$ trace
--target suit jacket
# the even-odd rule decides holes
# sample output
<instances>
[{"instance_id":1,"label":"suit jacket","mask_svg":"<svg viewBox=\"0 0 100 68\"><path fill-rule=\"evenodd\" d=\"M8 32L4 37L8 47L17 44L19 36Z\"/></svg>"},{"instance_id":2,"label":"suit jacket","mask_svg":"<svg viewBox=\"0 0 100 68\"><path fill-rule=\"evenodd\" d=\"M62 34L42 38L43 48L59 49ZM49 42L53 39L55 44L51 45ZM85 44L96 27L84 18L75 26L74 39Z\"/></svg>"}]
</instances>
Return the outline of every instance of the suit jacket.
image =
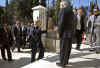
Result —
<instances>
[{"instance_id":1,"label":"suit jacket","mask_svg":"<svg viewBox=\"0 0 100 68\"><path fill-rule=\"evenodd\" d=\"M3 28L0 28L0 44L4 46L2 47L7 47L9 44L9 40L7 36L7 34Z\"/></svg>"},{"instance_id":2,"label":"suit jacket","mask_svg":"<svg viewBox=\"0 0 100 68\"><path fill-rule=\"evenodd\" d=\"M43 33L47 33L47 30L41 30L41 28L39 27L35 27L33 31L32 30L32 35L33 39L37 41L37 42L41 41L41 36Z\"/></svg>"},{"instance_id":3,"label":"suit jacket","mask_svg":"<svg viewBox=\"0 0 100 68\"><path fill-rule=\"evenodd\" d=\"M85 22L84 24L85 20L85 16L81 16L80 19L81 17L80 22L81 27L80 31L83 33L85 30ZM78 17L77 19L76 26L76 31L77 29Z\"/></svg>"},{"instance_id":4,"label":"suit jacket","mask_svg":"<svg viewBox=\"0 0 100 68\"><path fill-rule=\"evenodd\" d=\"M9 40L9 42L12 42L13 40L13 36L10 28L6 28L5 30L7 37Z\"/></svg>"},{"instance_id":5,"label":"suit jacket","mask_svg":"<svg viewBox=\"0 0 100 68\"><path fill-rule=\"evenodd\" d=\"M27 29L24 25L24 27L21 27L22 31L22 36L26 37L27 35Z\"/></svg>"},{"instance_id":6,"label":"suit jacket","mask_svg":"<svg viewBox=\"0 0 100 68\"><path fill-rule=\"evenodd\" d=\"M13 28L13 35L17 38L21 38L22 34L22 32L21 27L17 28L19 27L15 26ZM19 31L19 29L20 29L20 30Z\"/></svg>"},{"instance_id":7,"label":"suit jacket","mask_svg":"<svg viewBox=\"0 0 100 68\"><path fill-rule=\"evenodd\" d=\"M60 37L72 35L71 34L73 34L75 26L74 25L74 13L72 12L72 8L70 7L66 7L68 8L62 8L60 11L58 21L58 31L60 35ZM69 34L67 33L72 33L70 34ZM69 35L66 35L67 34Z\"/></svg>"}]
</instances>

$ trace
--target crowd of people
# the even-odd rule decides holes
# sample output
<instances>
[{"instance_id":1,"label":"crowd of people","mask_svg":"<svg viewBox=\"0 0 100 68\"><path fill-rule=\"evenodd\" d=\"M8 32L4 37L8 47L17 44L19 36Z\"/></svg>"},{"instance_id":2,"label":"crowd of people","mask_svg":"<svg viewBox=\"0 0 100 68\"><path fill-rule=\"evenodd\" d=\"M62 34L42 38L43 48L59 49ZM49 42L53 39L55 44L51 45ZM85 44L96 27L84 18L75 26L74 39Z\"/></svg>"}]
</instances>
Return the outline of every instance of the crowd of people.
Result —
<instances>
[{"instance_id":1,"label":"crowd of people","mask_svg":"<svg viewBox=\"0 0 100 68\"><path fill-rule=\"evenodd\" d=\"M100 19L99 10L98 8L94 8L92 12L91 10L88 14L88 16L85 15L82 9L82 8L77 9L72 9L69 2L62 1L60 4L60 10L58 18L58 26L54 27L54 29L48 30L41 30L41 25L40 20L37 20L35 25L33 22L32 24L24 25L24 23L19 21L16 21L16 24L12 26L8 27L8 25L6 24L0 25L0 46L2 58L5 60L7 60L5 54L5 50L6 48L8 59L8 61L12 61L12 55L11 50L10 50L14 43L17 48L18 52L21 52L21 48L25 46L27 42L29 42L29 46L31 49L32 54L31 55L31 62L33 62L37 59L35 57L38 50L39 48L39 53L38 60L43 58L44 57L44 53L45 49L43 46L41 38L41 35L44 33L55 31L57 31L57 38L60 38L60 62L56 64L60 66L64 66L69 63L68 62L72 46L73 38L76 38L76 49L79 50L82 42L82 34L87 34L88 41L90 42L89 45L91 46L91 50L89 51L94 51L94 50L98 53L99 53L100 41ZM11 49L14 50L14 49L15 48Z\"/></svg>"},{"instance_id":2,"label":"crowd of people","mask_svg":"<svg viewBox=\"0 0 100 68\"><path fill-rule=\"evenodd\" d=\"M17 49L18 50L16 51L21 52L21 48L24 48L28 42L30 44L26 46L32 49L31 50L32 54L30 55L32 55L31 60L31 62L34 62L35 61L35 57L37 52L37 47L39 50L39 55L38 60L43 58L45 49L44 49L41 39L41 34L46 33L51 31L53 30L41 30L41 26L40 21L39 19L36 23L37 24L32 24L34 23L30 24L26 25L28 26L24 25L25 24L19 21L16 21L16 24L12 26L8 26L7 24L4 24L0 26L0 46L2 58L5 60L7 60L5 54L5 50L7 51L8 61L12 61L12 58L11 49L13 52L16 47Z\"/></svg>"},{"instance_id":3,"label":"crowd of people","mask_svg":"<svg viewBox=\"0 0 100 68\"><path fill-rule=\"evenodd\" d=\"M82 8L80 8L76 10L77 9L72 9L71 5L70 7L70 2L62 1L60 4L60 10L58 18L58 30L57 37L60 38L60 62L57 63L58 66L65 67L67 64L68 66L68 63L71 51L73 40L77 39L76 40L76 49L78 50L82 49L80 48L83 40L84 34L86 34L86 40L89 41L89 44L91 48L90 47L90 51L95 51L96 53L100 53L100 17L99 10L97 6L94 7L93 10L92 10L88 12L88 16L86 16Z\"/></svg>"},{"instance_id":4,"label":"crowd of people","mask_svg":"<svg viewBox=\"0 0 100 68\"><path fill-rule=\"evenodd\" d=\"M76 49L80 49L80 46L82 42L82 35L85 34L86 36L86 40L88 41L87 44L89 44L91 47L90 51L96 51L97 53L99 52L95 49L98 49L100 45L100 41L99 36L100 36L99 32L100 28L99 30L100 27L99 24L100 26L99 21L100 23L99 19L100 15L99 8L95 7L94 6L93 10L89 10L88 12L88 16L86 15L84 15L84 13L82 9L81 8L76 10L77 9L73 9L73 10L75 17L75 22L76 20L75 26L75 30L76 28L75 33L77 44L77 45Z\"/></svg>"}]
</instances>

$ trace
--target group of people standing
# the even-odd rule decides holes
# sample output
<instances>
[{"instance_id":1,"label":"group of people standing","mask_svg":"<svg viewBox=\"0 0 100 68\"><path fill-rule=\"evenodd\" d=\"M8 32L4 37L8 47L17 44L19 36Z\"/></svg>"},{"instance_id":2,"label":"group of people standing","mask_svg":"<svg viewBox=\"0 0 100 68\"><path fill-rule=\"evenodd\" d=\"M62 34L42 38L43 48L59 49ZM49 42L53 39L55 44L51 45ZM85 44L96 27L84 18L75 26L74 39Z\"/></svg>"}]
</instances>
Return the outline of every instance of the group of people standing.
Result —
<instances>
[{"instance_id":1,"label":"group of people standing","mask_svg":"<svg viewBox=\"0 0 100 68\"><path fill-rule=\"evenodd\" d=\"M76 49L79 50L82 42L82 34L85 33L86 29L85 31L86 24L88 25L87 28L91 35L90 38L90 42L94 42L93 41L95 35L95 46L100 46L100 19L99 19L100 17L98 11L98 10L96 7L93 11L93 15L90 15L87 20L87 24L86 22L86 18L84 14L82 9L81 8L77 10L77 12L71 8L73 7L70 6L70 2L62 1L60 4L60 9L58 19L58 24L57 28L54 28L54 32L55 31L57 31L57 38L61 39L60 40L60 62L56 64L63 67L65 66L69 63L68 62L70 56L72 45L74 35L76 38ZM39 48L39 53L38 60L43 58L44 57L44 53L45 49L43 46L41 39L41 35L44 33L50 32L53 31L53 30L41 30L41 25L40 20L37 20L35 26L32 22L31 26L26 27L26 26L23 25L23 23L21 23L18 21L16 21L16 24L10 29L11 30L7 29L7 24L4 24L2 29L1 27L0 30L0 39L1 53L4 60L6 60L5 53L5 48L7 51L8 59L9 61L12 60L12 56L11 54L10 47L12 44L11 40L15 40L18 51L19 52L21 52L21 49L20 49L22 45L26 45L26 40L28 40L29 41L32 54L31 55L31 62L34 62L36 60L35 57L38 50ZM93 45L92 43L91 45Z\"/></svg>"},{"instance_id":2,"label":"group of people standing","mask_svg":"<svg viewBox=\"0 0 100 68\"><path fill-rule=\"evenodd\" d=\"M12 58L11 47L13 47L13 46L15 47L13 48L12 49L13 50L16 46L18 48L18 52L22 51L19 49L23 46L21 45L25 45L26 43L27 32L27 28L25 27L24 27L23 23L21 23L18 21L16 21L16 24L12 26L11 26L7 24L2 24L0 27L0 46L2 58L5 60L7 60L6 57L5 53L6 55L5 49L7 51L8 61L12 61ZM14 46L14 45L15 43L15 46Z\"/></svg>"},{"instance_id":3,"label":"group of people standing","mask_svg":"<svg viewBox=\"0 0 100 68\"><path fill-rule=\"evenodd\" d=\"M25 26L22 22L18 21L16 21L16 24L12 26L8 27L8 25L6 24L2 24L4 25L0 26L0 44L1 54L3 59L6 60L5 52L5 48L7 51L8 61L12 61L12 53L10 52L14 51L15 48L17 48L17 51L20 52L21 52L21 48L25 47L27 42L29 43L29 46L27 47L31 48L31 53L32 51L31 56L31 62L34 62L36 60L35 57L38 50L39 50L39 55L38 60L43 58L44 56L44 52L45 50L42 43L41 39L41 35L44 33L46 33L51 31L53 30L41 30L41 27L40 20L37 20L36 24L31 23L33 24L28 24L28 26Z\"/></svg>"},{"instance_id":4,"label":"group of people standing","mask_svg":"<svg viewBox=\"0 0 100 68\"><path fill-rule=\"evenodd\" d=\"M57 63L58 66L64 67L68 65L68 63L71 51L73 40L75 40L74 38L76 38L76 48L77 50L81 50L80 49L82 42L82 35L87 34L87 32L90 32L90 37L86 36L89 38L90 42L90 44L89 45L94 48L90 48L93 49L95 49L97 53L100 53L100 18L99 20L100 16L99 13L98 8L94 8L92 12L93 14L90 16L86 17L82 8L77 9L77 12L74 8L73 10L72 8L69 1L65 2L67 1L62 1L60 4L60 10L58 18L58 30L57 37L60 38L60 62ZM97 48L93 47L96 46Z\"/></svg>"},{"instance_id":5,"label":"group of people standing","mask_svg":"<svg viewBox=\"0 0 100 68\"><path fill-rule=\"evenodd\" d=\"M13 27L12 25L12 33L13 39L15 42L15 44L17 47L18 52L21 52L21 47L26 45L27 32L27 28L24 24L19 22L20 21L16 21L16 23Z\"/></svg>"}]
</instances>

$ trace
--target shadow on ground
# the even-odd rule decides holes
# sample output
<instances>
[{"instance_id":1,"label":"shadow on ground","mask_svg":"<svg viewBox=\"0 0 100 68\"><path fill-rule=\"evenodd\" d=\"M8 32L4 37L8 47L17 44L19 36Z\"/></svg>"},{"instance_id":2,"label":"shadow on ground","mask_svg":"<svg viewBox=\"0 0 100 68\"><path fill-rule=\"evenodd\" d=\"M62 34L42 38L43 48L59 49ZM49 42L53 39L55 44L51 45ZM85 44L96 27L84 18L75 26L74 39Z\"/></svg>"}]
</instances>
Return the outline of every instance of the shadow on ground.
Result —
<instances>
[{"instance_id":1,"label":"shadow on ground","mask_svg":"<svg viewBox=\"0 0 100 68\"><path fill-rule=\"evenodd\" d=\"M7 62L9 61L0 60L0 68L20 68L24 66L29 64L30 62L30 58L20 58L20 59L12 61Z\"/></svg>"},{"instance_id":2,"label":"shadow on ground","mask_svg":"<svg viewBox=\"0 0 100 68\"><path fill-rule=\"evenodd\" d=\"M86 49L83 49L82 51L74 53L71 54L70 59L73 61L75 61L71 59L75 59L79 61L72 62L69 62L70 66L71 65L73 66L65 67L66 68L100 68L100 59L95 58L97 57L93 58L90 58L93 56L87 57L82 57L84 56L91 55L95 54L92 52L88 52L84 53L83 51L86 51ZM32 59L25 57L23 57L19 59L11 62L5 61L4 61L0 59L0 68L21 68L22 67L30 64L30 60ZM54 61L54 63L59 60L59 53L53 56L51 55L49 55L46 57L41 60L47 61L51 63L53 63ZM82 60L77 58L87 59L91 59L89 60L80 61L80 60ZM100 56L100 55L96 55L96 56ZM31 66L29 67L31 68ZM50 67L52 68L52 66Z\"/></svg>"},{"instance_id":3,"label":"shadow on ground","mask_svg":"<svg viewBox=\"0 0 100 68\"><path fill-rule=\"evenodd\" d=\"M75 58L79 58L80 57L81 59L82 56L89 55L93 54L93 52L85 53L79 52L81 53L71 54L70 59ZM45 58L43 60L51 62L55 62L59 60L59 52L57 55L53 56L48 56ZM88 49L84 49L81 51L86 50Z\"/></svg>"},{"instance_id":4,"label":"shadow on ground","mask_svg":"<svg viewBox=\"0 0 100 68\"><path fill-rule=\"evenodd\" d=\"M80 62L70 63L72 66L71 68L100 68L100 60L97 59L92 59L91 61L80 61ZM65 67L68 68L68 67ZM70 68L70 67L69 68Z\"/></svg>"}]
</instances>

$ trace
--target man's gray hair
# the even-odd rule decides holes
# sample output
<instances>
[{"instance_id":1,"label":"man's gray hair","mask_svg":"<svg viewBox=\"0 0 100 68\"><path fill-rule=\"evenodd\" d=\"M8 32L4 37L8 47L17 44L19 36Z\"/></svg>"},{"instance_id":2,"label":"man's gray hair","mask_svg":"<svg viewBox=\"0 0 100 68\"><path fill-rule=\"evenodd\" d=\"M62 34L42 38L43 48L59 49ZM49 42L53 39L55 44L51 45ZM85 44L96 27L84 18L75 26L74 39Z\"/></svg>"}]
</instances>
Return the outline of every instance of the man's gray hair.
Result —
<instances>
[{"instance_id":1,"label":"man's gray hair","mask_svg":"<svg viewBox=\"0 0 100 68\"><path fill-rule=\"evenodd\" d=\"M62 0L60 4L61 5L63 5L65 7L70 6L70 4L69 0L65 1L66 0Z\"/></svg>"}]
</instances>

